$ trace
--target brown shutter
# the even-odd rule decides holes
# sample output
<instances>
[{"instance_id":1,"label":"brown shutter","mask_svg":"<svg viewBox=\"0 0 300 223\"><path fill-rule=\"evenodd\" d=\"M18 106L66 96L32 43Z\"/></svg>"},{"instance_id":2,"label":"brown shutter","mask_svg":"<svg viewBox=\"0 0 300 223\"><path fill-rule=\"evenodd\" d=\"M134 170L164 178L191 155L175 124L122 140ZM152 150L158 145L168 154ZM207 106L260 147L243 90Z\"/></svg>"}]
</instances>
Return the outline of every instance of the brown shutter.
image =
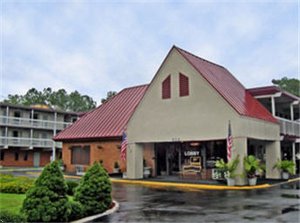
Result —
<instances>
[{"instance_id":1,"label":"brown shutter","mask_svg":"<svg viewBox=\"0 0 300 223\"><path fill-rule=\"evenodd\" d=\"M189 94L189 78L186 76L180 73L179 76L179 83L180 97L184 96L188 96Z\"/></svg>"},{"instance_id":2,"label":"brown shutter","mask_svg":"<svg viewBox=\"0 0 300 223\"><path fill-rule=\"evenodd\" d=\"M171 76L169 75L162 83L162 99L167 99L171 98Z\"/></svg>"}]
</instances>

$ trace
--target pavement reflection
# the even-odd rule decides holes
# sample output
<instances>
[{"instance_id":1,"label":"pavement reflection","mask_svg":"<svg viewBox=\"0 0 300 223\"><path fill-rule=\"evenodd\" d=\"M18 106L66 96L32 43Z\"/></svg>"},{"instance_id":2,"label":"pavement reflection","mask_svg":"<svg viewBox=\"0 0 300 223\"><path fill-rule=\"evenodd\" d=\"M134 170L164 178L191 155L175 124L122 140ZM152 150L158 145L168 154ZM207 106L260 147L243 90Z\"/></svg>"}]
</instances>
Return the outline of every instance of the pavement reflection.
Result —
<instances>
[{"instance_id":1,"label":"pavement reflection","mask_svg":"<svg viewBox=\"0 0 300 223\"><path fill-rule=\"evenodd\" d=\"M298 182L267 189L244 191L225 191L203 190L196 191L182 190L178 190L170 188L153 188L127 184L113 184L113 198L120 203L120 208L117 212L110 216L97 220L97 222L299 222L300 218L299 181Z\"/></svg>"}]
</instances>

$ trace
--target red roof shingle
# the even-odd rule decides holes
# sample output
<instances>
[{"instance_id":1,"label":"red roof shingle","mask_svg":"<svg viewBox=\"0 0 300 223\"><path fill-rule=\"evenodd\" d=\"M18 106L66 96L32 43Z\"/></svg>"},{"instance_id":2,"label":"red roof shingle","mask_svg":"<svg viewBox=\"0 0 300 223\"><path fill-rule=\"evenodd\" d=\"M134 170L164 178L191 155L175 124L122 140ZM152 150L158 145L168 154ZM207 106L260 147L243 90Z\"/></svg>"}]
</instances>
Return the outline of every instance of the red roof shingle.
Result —
<instances>
[{"instance_id":1,"label":"red roof shingle","mask_svg":"<svg viewBox=\"0 0 300 223\"><path fill-rule=\"evenodd\" d=\"M122 134L127 123L134 111L136 107L143 97L148 85L141 85L143 86L138 86L124 89L115 96L112 99L86 114L73 124L56 135L53 139L56 141L78 140L85 139L83 140L92 139L120 137Z\"/></svg>"},{"instance_id":2,"label":"red roof shingle","mask_svg":"<svg viewBox=\"0 0 300 223\"><path fill-rule=\"evenodd\" d=\"M275 123L277 123L277 121L267 109L254 98L234 76L225 68L221 66L203 59L188 52L177 47L175 47L184 58L195 68L222 97L241 115L259 119Z\"/></svg>"}]
</instances>

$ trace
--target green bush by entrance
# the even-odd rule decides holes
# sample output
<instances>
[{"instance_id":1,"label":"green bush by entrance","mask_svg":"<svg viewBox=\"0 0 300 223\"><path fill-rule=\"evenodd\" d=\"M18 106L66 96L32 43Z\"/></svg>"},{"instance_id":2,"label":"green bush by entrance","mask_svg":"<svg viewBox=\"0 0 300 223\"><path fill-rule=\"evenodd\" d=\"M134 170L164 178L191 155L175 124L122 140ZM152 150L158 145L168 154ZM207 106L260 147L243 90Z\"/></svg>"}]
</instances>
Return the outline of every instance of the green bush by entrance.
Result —
<instances>
[{"instance_id":1,"label":"green bush by entrance","mask_svg":"<svg viewBox=\"0 0 300 223\"><path fill-rule=\"evenodd\" d=\"M101 213L107 210L110 206L112 202L111 193L111 183L108 175L106 171L99 162L95 162L87 171L81 180L79 185L76 190L74 200L80 202L83 208L84 214L86 216Z\"/></svg>"},{"instance_id":2,"label":"green bush by entrance","mask_svg":"<svg viewBox=\"0 0 300 223\"><path fill-rule=\"evenodd\" d=\"M23 204L22 211L27 217L27 221L32 222L58 222L67 221L70 214L71 214L71 210L67 195L67 186L63 177L63 174L57 162L53 162L46 166L41 174L35 182L34 187L27 192L26 197Z\"/></svg>"}]
</instances>

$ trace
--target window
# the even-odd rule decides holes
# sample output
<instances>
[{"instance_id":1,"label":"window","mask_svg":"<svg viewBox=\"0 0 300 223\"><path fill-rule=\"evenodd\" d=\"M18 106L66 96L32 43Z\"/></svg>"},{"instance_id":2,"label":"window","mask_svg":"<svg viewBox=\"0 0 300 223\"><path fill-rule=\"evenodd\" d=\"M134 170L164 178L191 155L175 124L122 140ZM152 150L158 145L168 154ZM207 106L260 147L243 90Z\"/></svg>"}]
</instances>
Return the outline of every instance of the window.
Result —
<instances>
[{"instance_id":1,"label":"window","mask_svg":"<svg viewBox=\"0 0 300 223\"><path fill-rule=\"evenodd\" d=\"M187 96L189 95L189 78L186 76L180 73L179 76L179 85L180 97Z\"/></svg>"},{"instance_id":2,"label":"window","mask_svg":"<svg viewBox=\"0 0 300 223\"><path fill-rule=\"evenodd\" d=\"M4 159L4 150L1 150L0 155L0 161L3 161Z\"/></svg>"},{"instance_id":3,"label":"window","mask_svg":"<svg viewBox=\"0 0 300 223\"><path fill-rule=\"evenodd\" d=\"M19 111L15 111L14 113L14 117L19 118L21 117L21 112Z\"/></svg>"},{"instance_id":4,"label":"window","mask_svg":"<svg viewBox=\"0 0 300 223\"><path fill-rule=\"evenodd\" d=\"M25 151L24 154L24 161L27 161L28 159L28 151Z\"/></svg>"},{"instance_id":5,"label":"window","mask_svg":"<svg viewBox=\"0 0 300 223\"><path fill-rule=\"evenodd\" d=\"M171 76L169 75L162 83L162 99L167 99L171 98Z\"/></svg>"},{"instance_id":6,"label":"window","mask_svg":"<svg viewBox=\"0 0 300 223\"><path fill-rule=\"evenodd\" d=\"M71 147L71 164L80 165L89 165L90 163L90 146L83 146L85 147L77 146L73 146L75 147Z\"/></svg>"},{"instance_id":7,"label":"window","mask_svg":"<svg viewBox=\"0 0 300 223\"><path fill-rule=\"evenodd\" d=\"M19 153L17 152L15 152L15 161L18 161L19 159Z\"/></svg>"}]
</instances>

